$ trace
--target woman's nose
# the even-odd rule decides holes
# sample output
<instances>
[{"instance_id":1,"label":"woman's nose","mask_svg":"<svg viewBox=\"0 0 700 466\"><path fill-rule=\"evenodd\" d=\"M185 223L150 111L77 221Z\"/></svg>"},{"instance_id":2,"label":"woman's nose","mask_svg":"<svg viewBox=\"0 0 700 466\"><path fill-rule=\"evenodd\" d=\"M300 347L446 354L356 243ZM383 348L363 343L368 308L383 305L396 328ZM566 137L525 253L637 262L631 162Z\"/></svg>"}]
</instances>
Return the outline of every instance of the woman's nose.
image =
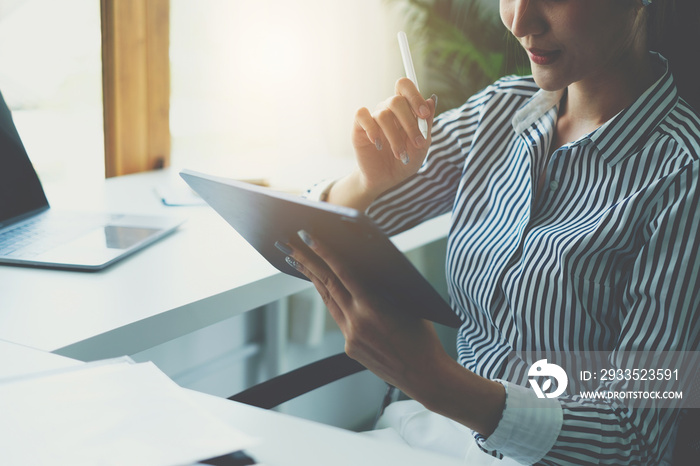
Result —
<instances>
[{"instance_id":1,"label":"woman's nose","mask_svg":"<svg viewBox=\"0 0 700 466\"><path fill-rule=\"evenodd\" d=\"M509 28L512 34L519 39L531 35L537 35L543 33L547 28L547 24L545 19L541 13L539 4L541 0L510 0L511 8L512 8Z\"/></svg>"}]
</instances>

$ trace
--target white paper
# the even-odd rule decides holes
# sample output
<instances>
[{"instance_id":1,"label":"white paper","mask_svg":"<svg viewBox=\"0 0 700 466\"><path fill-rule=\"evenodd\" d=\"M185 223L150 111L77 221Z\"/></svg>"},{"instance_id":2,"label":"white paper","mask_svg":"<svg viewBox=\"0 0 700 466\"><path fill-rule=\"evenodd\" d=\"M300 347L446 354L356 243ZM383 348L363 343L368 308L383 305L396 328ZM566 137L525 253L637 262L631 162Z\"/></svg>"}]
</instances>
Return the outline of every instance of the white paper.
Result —
<instances>
[{"instance_id":1,"label":"white paper","mask_svg":"<svg viewBox=\"0 0 700 466\"><path fill-rule=\"evenodd\" d=\"M88 365L81 369L70 369L62 373L0 384L0 464L26 465L47 464L93 465L97 464L160 465L190 464L197 461L226 454L250 446L254 441L249 437L202 410L192 403L184 390L173 382L152 363L132 364L123 361L105 365Z\"/></svg>"},{"instance_id":2,"label":"white paper","mask_svg":"<svg viewBox=\"0 0 700 466\"><path fill-rule=\"evenodd\" d=\"M73 359L50 353L14 343L8 342L4 340L0 340L0 383L4 383L5 379L10 379L24 376L37 372L83 365L83 362Z\"/></svg>"}]
</instances>

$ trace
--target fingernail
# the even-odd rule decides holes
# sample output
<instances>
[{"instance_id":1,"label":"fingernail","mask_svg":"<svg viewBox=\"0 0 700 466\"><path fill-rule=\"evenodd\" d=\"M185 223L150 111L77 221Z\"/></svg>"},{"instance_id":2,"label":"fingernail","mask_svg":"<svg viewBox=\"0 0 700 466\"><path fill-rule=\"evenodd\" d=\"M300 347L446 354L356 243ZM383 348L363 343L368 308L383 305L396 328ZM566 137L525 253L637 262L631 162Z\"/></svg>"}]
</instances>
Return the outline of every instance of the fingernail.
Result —
<instances>
[{"instance_id":1,"label":"fingernail","mask_svg":"<svg viewBox=\"0 0 700 466\"><path fill-rule=\"evenodd\" d=\"M308 233L304 230L299 230L297 234L302 240L305 244L311 248L315 248L316 244L315 242Z\"/></svg>"},{"instance_id":2,"label":"fingernail","mask_svg":"<svg viewBox=\"0 0 700 466\"><path fill-rule=\"evenodd\" d=\"M436 94L432 94L430 98L433 99L433 100L435 104L435 106L437 109L438 97Z\"/></svg>"},{"instance_id":3,"label":"fingernail","mask_svg":"<svg viewBox=\"0 0 700 466\"><path fill-rule=\"evenodd\" d=\"M382 143L380 139L378 137L375 141L375 145L377 150L380 151L382 150Z\"/></svg>"},{"instance_id":4,"label":"fingernail","mask_svg":"<svg viewBox=\"0 0 700 466\"><path fill-rule=\"evenodd\" d=\"M430 112L427 106L425 105L421 105L419 109L419 113L421 117L425 118L429 117L430 113Z\"/></svg>"},{"instance_id":5,"label":"fingernail","mask_svg":"<svg viewBox=\"0 0 700 466\"><path fill-rule=\"evenodd\" d=\"M285 259L286 262L297 271L301 271L300 264L296 260L291 257L287 256Z\"/></svg>"},{"instance_id":6,"label":"fingernail","mask_svg":"<svg viewBox=\"0 0 700 466\"><path fill-rule=\"evenodd\" d=\"M278 241L274 243L274 246L279 250L286 255L291 255L293 254L293 250L287 245Z\"/></svg>"},{"instance_id":7,"label":"fingernail","mask_svg":"<svg viewBox=\"0 0 700 466\"><path fill-rule=\"evenodd\" d=\"M421 136L417 136L414 141L417 148L423 148L425 143L425 139Z\"/></svg>"},{"instance_id":8,"label":"fingernail","mask_svg":"<svg viewBox=\"0 0 700 466\"><path fill-rule=\"evenodd\" d=\"M410 159L408 154L405 151L400 154L400 159L403 164L406 165L409 163Z\"/></svg>"}]
</instances>

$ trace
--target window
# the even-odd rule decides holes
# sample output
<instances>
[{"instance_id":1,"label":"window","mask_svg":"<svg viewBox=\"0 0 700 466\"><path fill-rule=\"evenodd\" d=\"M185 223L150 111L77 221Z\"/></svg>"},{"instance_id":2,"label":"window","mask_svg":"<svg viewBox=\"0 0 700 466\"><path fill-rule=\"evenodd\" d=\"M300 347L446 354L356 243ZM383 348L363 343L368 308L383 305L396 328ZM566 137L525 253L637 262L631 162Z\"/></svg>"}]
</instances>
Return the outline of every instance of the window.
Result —
<instances>
[{"instance_id":1,"label":"window","mask_svg":"<svg viewBox=\"0 0 700 466\"><path fill-rule=\"evenodd\" d=\"M53 185L78 185L104 179L104 160L102 114L100 31L99 0L3 0L0 4L0 90L13 113L15 122L29 155L47 190L51 191Z\"/></svg>"},{"instance_id":2,"label":"window","mask_svg":"<svg viewBox=\"0 0 700 466\"><path fill-rule=\"evenodd\" d=\"M395 80L403 74L396 38L400 17L386 0L356 0L352 2L265 0L170 0L166 26L169 30L169 82L157 84L142 95L153 96L153 88L170 96L164 133L174 168L193 168L240 178L264 178L276 185L296 190L322 177L344 174L353 163L349 138L354 111L361 106L371 107L392 94ZM105 172L105 133L103 129L101 11L105 4L136 7L147 3L139 0L2 0L0 10L0 89L11 108L28 152L48 192L52 185L77 186L103 180ZM151 159L143 170L159 165ZM136 34L135 24L129 23L126 29ZM116 141L126 141L128 136L116 135ZM109 111L109 91L105 100ZM167 7L168 0L157 2Z\"/></svg>"},{"instance_id":3,"label":"window","mask_svg":"<svg viewBox=\"0 0 700 466\"><path fill-rule=\"evenodd\" d=\"M171 0L171 22L170 27L172 164L177 168L191 168L239 178L265 178L276 186L296 190L326 176L345 173L353 163L350 141L350 131L355 110L362 106L371 107L393 94L394 82L404 74L396 38L399 26L385 0L330 1L326 0L263 0L247 1L215 0Z\"/></svg>"}]
</instances>

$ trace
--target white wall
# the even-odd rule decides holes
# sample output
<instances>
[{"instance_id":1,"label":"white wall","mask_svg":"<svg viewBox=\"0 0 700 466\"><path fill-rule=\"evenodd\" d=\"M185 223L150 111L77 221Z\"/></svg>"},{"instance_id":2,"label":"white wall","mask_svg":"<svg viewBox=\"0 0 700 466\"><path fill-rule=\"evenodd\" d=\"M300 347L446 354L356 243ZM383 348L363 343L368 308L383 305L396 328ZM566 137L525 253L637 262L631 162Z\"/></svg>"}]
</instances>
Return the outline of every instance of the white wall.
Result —
<instances>
[{"instance_id":1,"label":"white wall","mask_svg":"<svg viewBox=\"0 0 700 466\"><path fill-rule=\"evenodd\" d=\"M343 174L347 167L336 159L351 163L350 131L355 110L363 105L371 107L393 94L394 83L403 73L396 37L401 17L383 0L330 1L326 0L265 0L247 1L215 0L171 0L171 63L172 95L171 102L172 160L174 166L217 171L240 177L267 178L277 185L305 186L323 177Z\"/></svg>"}]
</instances>

